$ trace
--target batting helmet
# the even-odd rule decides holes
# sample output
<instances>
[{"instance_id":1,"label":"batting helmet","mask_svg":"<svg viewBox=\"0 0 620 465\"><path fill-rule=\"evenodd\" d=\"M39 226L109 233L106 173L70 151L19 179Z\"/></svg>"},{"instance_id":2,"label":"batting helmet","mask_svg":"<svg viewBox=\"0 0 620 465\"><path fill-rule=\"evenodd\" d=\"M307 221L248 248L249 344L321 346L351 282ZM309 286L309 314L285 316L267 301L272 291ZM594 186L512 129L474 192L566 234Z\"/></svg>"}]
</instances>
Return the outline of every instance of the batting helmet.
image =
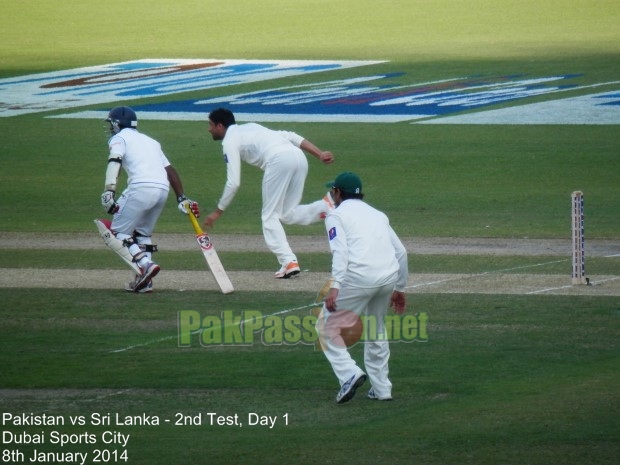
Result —
<instances>
[{"instance_id":1,"label":"batting helmet","mask_svg":"<svg viewBox=\"0 0 620 465\"><path fill-rule=\"evenodd\" d=\"M121 129L126 128L137 128L138 121L137 116L133 109L126 107L116 107L110 111L106 120L110 125L111 132L114 134L118 133Z\"/></svg>"}]
</instances>

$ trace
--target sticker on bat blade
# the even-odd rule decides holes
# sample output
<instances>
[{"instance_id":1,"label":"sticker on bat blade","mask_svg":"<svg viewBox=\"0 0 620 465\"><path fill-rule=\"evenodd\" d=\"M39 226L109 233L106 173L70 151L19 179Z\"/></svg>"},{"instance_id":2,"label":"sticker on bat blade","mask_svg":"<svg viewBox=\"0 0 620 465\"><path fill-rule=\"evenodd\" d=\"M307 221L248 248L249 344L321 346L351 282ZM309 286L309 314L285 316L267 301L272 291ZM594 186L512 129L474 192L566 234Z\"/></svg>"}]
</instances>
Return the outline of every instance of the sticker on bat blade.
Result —
<instances>
[{"instance_id":1,"label":"sticker on bat blade","mask_svg":"<svg viewBox=\"0 0 620 465\"><path fill-rule=\"evenodd\" d=\"M212 242L207 234L203 234L196 237L196 238L202 250L210 250L213 246Z\"/></svg>"}]
</instances>

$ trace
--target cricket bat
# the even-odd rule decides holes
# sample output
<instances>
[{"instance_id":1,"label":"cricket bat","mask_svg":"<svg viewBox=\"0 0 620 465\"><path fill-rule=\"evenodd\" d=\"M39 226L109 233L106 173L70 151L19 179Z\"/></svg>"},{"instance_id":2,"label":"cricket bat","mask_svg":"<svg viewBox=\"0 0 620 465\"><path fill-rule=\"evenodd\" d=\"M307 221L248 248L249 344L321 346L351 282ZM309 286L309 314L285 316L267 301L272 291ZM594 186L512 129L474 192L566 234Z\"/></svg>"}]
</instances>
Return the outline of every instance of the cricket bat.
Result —
<instances>
[{"instance_id":1,"label":"cricket bat","mask_svg":"<svg viewBox=\"0 0 620 465\"><path fill-rule=\"evenodd\" d=\"M203 231L191 209L188 208L188 216L196 235L196 240L206 260L207 264L223 294L231 294L234 290L233 286L219 258L211 240L208 234Z\"/></svg>"}]
</instances>

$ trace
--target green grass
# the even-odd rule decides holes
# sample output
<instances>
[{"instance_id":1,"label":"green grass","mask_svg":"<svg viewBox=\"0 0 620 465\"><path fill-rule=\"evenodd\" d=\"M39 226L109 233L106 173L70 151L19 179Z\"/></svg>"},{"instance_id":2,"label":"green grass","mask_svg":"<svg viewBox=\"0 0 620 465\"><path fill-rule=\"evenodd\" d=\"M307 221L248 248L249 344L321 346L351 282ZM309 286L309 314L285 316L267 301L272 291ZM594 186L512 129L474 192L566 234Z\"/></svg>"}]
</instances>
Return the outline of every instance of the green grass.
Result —
<instances>
[{"instance_id":1,"label":"green grass","mask_svg":"<svg viewBox=\"0 0 620 465\"><path fill-rule=\"evenodd\" d=\"M335 153L338 159L333 165L323 166L311 160L304 201L312 201L325 195L325 183L341 171L354 170L362 176L368 202L387 212L397 233L405 236L488 237L566 237L570 232L570 192L579 189L585 192L587 233L589 238L614 238L618 236L617 187L620 183L620 170L616 170L617 140L609 134L617 129L604 126L551 127L528 126L414 126L407 124L381 125L293 125L279 125L296 130ZM106 148L102 124L96 121L41 120L38 116L0 119L6 152L12 154L1 161L0 181L4 189L0 203L0 231L92 231L92 218L105 216L99 204L105 168ZM144 131L160 139L170 158L180 172L188 195L201 203L204 211L210 211L221 193L225 175L219 145L210 140L204 123L143 122ZM243 166L244 184L227 213L218 223L215 232L260 234L260 171L250 166ZM158 225L159 232L187 232L190 225L178 214L171 195L169 204ZM286 227L291 234L325 234L321 224L308 227ZM26 125L31 136L27 144L20 122Z\"/></svg>"},{"instance_id":2,"label":"green grass","mask_svg":"<svg viewBox=\"0 0 620 465\"><path fill-rule=\"evenodd\" d=\"M1 288L0 327L0 409L4 412L68 415L158 415L160 426L63 426L62 433L97 434L97 445L50 445L52 427L2 426L2 432L46 433L45 451L89 451L102 446L100 435L108 429L130 434L127 464L415 463L420 464L616 464L620 449L618 318L618 297L411 294L409 312L429 312L428 342L393 343L390 367L395 399L391 404L367 401L364 388L349 404L335 406L336 380L323 354L305 345L230 347L177 347L177 312L196 309L202 316L256 309L269 314L303 305L315 298L315 293L240 292L227 296L214 292L157 292L147 297L111 291ZM142 3L32 0L0 3L0 78L145 58L352 59L390 60L377 66L313 75L308 82L385 73L405 73L389 82L409 84L474 75L497 76L520 74L531 77L580 74L574 81L586 85L617 81L620 74L620 6L613 0L496 1L305 1L221 2L192 0ZM586 237L618 239L619 133L617 126L481 126L477 125L343 124L274 124L270 126L295 130L337 155L337 163L326 168L311 160L304 201L324 195L324 183L343 170L355 170L363 177L369 202L386 211L400 236L569 238L570 232L570 193L579 188L586 193ZM0 232L93 233L93 251L0 250L1 267L122 269L122 263L100 244L91 220L103 216L99 203L107 154L102 121L45 119L59 111L0 119ZM159 139L183 178L187 193L209 211L221 192L225 175L219 145L212 142L204 123L141 121L141 130ZM567 274L568 264L557 257L413 256L409 264L413 273L482 273L524 267L531 273ZM243 188L214 233L259 233L259 171L245 166ZM246 419L249 412L280 417L275 428L206 425L208 412ZM221 258L231 270L272 270L270 254L224 252ZM180 95L179 99L203 98L299 83L299 77ZM199 253L162 251L159 256L166 269L205 270ZM171 199L155 232L192 233ZM589 258L589 273L618 275L617 258ZM300 257L310 269L328 270L329 255L314 252ZM176 426L162 421L179 414L203 417L202 426ZM312 234L324 241L323 225L286 228L292 234ZM30 454L34 445L2 445ZM599 87L600 91L618 90L616 84ZM113 103L82 108L102 110ZM563 95L580 95L590 90L575 90ZM362 346L352 349L359 360Z\"/></svg>"},{"instance_id":3,"label":"green grass","mask_svg":"<svg viewBox=\"0 0 620 465\"><path fill-rule=\"evenodd\" d=\"M2 290L5 310L0 331L0 356L4 388L20 388L0 400L3 411L71 415L157 415L161 426L126 426L113 428L131 436L128 448L132 463L167 463L182 455L186 463L197 463L207 454L211 463L255 463L258 455L266 465L292 459L317 463L346 455L360 463L372 463L385 456L395 463L406 463L412 456L425 463L523 463L575 463L586 458L609 464L617 457L619 425L616 328L620 310L616 298L416 295L414 311L430 313L427 343L392 344L391 372L395 400L390 404L365 400L363 391L350 403L337 407L332 403L337 384L323 355L309 346L203 347L196 343L187 349L176 346L176 312L180 309L197 309L202 315L217 314L223 309L274 312L300 302L298 293L264 293L259 303L254 293L240 293L229 296L199 292L160 292L148 297L148 306L140 296L100 291L43 290ZM247 415L251 412L280 417L274 429L247 426ZM209 426L206 414L211 412L226 416L238 415L245 426ZM177 413L204 418L201 427L163 425L164 417L175 421ZM41 432L39 427L8 428L12 432ZM111 428L88 426L88 431L98 435ZM318 448L327 434L339 438ZM81 434L85 428L68 427L61 430ZM361 355L359 344L352 351L357 358ZM92 450L91 445L71 449ZM288 412L289 426L282 424ZM18 308L29 308L27 315Z\"/></svg>"},{"instance_id":4,"label":"green grass","mask_svg":"<svg viewBox=\"0 0 620 465\"><path fill-rule=\"evenodd\" d=\"M485 0L431 2L422 0L401 0L380 4L368 0L338 1L316 0L292 3L285 0L267 0L259 3L243 0L228 4L214 1L186 0L179 4L153 2L147 6L114 0L104 3L73 1L54 2L32 0L27 2L2 2L0 20L0 54L3 58L3 71L7 74L69 67L148 57L274 58L345 58L386 59L404 62L452 61L528 57L563 58L620 52L617 32L620 10L616 1L556 0L544 3L532 0L490 2Z\"/></svg>"},{"instance_id":5,"label":"green grass","mask_svg":"<svg viewBox=\"0 0 620 465\"><path fill-rule=\"evenodd\" d=\"M409 253L409 268L411 273L495 273L569 274L571 265L570 253L564 257L559 256L455 255L441 254L423 255ZM75 269L78 265L81 269L124 269L124 265L117 256L102 245L100 249L79 251L71 250L42 251L38 249L30 250L20 250L0 249L0 266L6 268ZM217 253L228 271L273 271L274 263L273 255L268 252L232 252L226 251ZM156 260L167 270L179 270L204 271L205 265L202 255L196 251L159 251ZM617 257L587 257L588 275L618 275L620 271ZM298 257L304 269L317 272L327 272L331 266L331 256L327 253L299 253ZM97 245L97 241L93 239L93 248Z\"/></svg>"}]
</instances>

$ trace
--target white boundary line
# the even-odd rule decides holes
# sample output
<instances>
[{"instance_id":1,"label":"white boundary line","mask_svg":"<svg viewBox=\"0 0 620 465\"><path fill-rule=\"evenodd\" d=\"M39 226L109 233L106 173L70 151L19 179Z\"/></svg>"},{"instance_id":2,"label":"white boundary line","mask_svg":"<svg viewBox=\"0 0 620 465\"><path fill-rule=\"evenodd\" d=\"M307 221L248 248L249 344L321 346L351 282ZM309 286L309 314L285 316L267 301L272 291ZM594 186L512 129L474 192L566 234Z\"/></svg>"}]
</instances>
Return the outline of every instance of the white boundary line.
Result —
<instances>
[{"instance_id":1,"label":"white boundary line","mask_svg":"<svg viewBox=\"0 0 620 465\"><path fill-rule=\"evenodd\" d=\"M110 354L115 353L120 353L128 351L137 348L143 347L165 341L172 339L178 338L178 333L173 336L168 336L160 338L145 342L145 343L128 346L123 348L109 351ZM265 316L267 317L276 316L282 314L288 313L294 311L318 306L323 304L322 303L314 302L314 303L298 307L291 308L278 311ZM239 323L242 325L251 320L245 320Z\"/></svg>"},{"instance_id":2,"label":"white boundary line","mask_svg":"<svg viewBox=\"0 0 620 465\"><path fill-rule=\"evenodd\" d=\"M455 281L469 279L501 273L516 271L516 270L533 268L547 265L552 264L570 261L570 259L561 259L552 261L539 263L531 265L526 265L479 273L471 274L470 275L434 281L417 284L411 286L407 286L406 289L412 289Z\"/></svg>"},{"instance_id":3,"label":"white boundary line","mask_svg":"<svg viewBox=\"0 0 620 465\"><path fill-rule=\"evenodd\" d=\"M174 335L176 336L168 336L153 340L140 344L133 345L123 348L109 351L108 353L120 353L131 350L135 348L138 348L161 342L178 337L178 335Z\"/></svg>"},{"instance_id":4,"label":"white boundary line","mask_svg":"<svg viewBox=\"0 0 620 465\"><path fill-rule=\"evenodd\" d=\"M565 285L563 286L555 287L543 289L540 290L527 292L526 295L530 295L543 293L552 291L556 290L567 289L573 287L573 285ZM609 278L590 282L591 285L597 285L603 283L620 279L620 275L615 277Z\"/></svg>"}]
</instances>

